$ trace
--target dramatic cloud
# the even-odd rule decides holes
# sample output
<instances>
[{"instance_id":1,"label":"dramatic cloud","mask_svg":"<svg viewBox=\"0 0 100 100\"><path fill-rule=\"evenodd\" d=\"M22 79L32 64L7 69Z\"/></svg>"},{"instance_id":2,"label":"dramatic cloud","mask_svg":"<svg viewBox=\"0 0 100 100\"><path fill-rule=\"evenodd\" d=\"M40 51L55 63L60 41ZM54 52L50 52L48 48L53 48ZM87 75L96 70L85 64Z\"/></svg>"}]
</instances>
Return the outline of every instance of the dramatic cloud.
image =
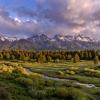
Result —
<instances>
[{"instance_id":1,"label":"dramatic cloud","mask_svg":"<svg viewBox=\"0 0 100 100\"><path fill-rule=\"evenodd\" d=\"M24 2L28 0L23 0L23 5L17 4L17 6L13 7L12 8L3 10L1 7L0 12L0 32L4 33L5 34L10 34L22 36L28 36L32 34L37 34L44 33L49 35L53 35L61 33L62 34L72 34L70 35L77 34L83 34L88 35L93 37L98 36L96 37L100 36L100 0L29 0L28 4L25 3L25 6L24 3ZM18 0L19 4L21 2L22 4L22 1ZM32 1L33 3L34 6L32 6Z\"/></svg>"},{"instance_id":2,"label":"dramatic cloud","mask_svg":"<svg viewBox=\"0 0 100 100\"><path fill-rule=\"evenodd\" d=\"M95 31L95 35L96 34L100 36L99 28L100 18L100 1L98 0L47 0L47 5L49 6L45 7L42 7L44 8L39 10L41 10L41 14L39 15L44 16L44 19L48 19L48 21L50 21L54 23L53 25L55 25L55 33L59 33L68 34L77 33L75 34L79 33L78 34L85 32L86 34L91 33L92 36Z\"/></svg>"},{"instance_id":3,"label":"dramatic cloud","mask_svg":"<svg viewBox=\"0 0 100 100\"><path fill-rule=\"evenodd\" d=\"M17 33L18 36L22 36L22 37L26 35L26 36L33 33L34 31L35 33L35 31L38 27L38 25L33 21L24 21L26 22L19 20L21 19L15 18L10 17L8 12L4 11L1 9L0 10L0 32L4 34L12 35L16 35Z\"/></svg>"},{"instance_id":4,"label":"dramatic cloud","mask_svg":"<svg viewBox=\"0 0 100 100\"><path fill-rule=\"evenodd\" d=\"M24 16L28 17L32 17L36 16L36 12L34 10L23 7L19 7L21 8L17 8L13 10L16 11L17 15L18 13L18 16L23 17Z\"/></svg>"}]
</instances>

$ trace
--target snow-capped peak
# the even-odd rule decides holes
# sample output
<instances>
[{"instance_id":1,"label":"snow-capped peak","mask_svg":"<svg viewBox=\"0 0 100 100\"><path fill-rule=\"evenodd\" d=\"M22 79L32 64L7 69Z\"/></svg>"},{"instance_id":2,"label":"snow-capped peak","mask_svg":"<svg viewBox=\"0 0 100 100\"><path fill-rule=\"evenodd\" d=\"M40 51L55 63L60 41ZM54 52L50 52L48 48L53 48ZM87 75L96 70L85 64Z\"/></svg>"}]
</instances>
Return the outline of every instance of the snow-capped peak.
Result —
<instances>
[{"instance_id":1,"label":"snow-capped peak","mask_svg":"<svg viewBox=\"0 0 100 100\"><path fill-rule=\"evenodd\" d=\"M5 39L11 42L16 41L18 39L15 37L5 37Z\"/></svg>"},{"instance_id":2,"label":"snow-capped peak","mask_svg":"<svg viewBox=\"0 0 100 100\"><path fill-rule=\"evenodd\" d=\"M87 42L92 42L94 40L89 37L86 37L82 35L77 35L76 37L75 35L75 40Z\"/></svg>"},{"instance_id":3,"label":"snow-capped peak","mask_svg":"<svg viewBox=\"0 0 100 100\"><path fill-rule=\"evenodd\" d=\"M16 17L17 18L14 18L15 21L19 23L21 23L21 20Z\"/></svg>"},{"instance_id":4,"label":"snow-capped peak","mask_svg":"<svg viewBox=\"0 0 100 100\"><path fill-rule=\"evenodd\" d=\"M74 35L76 36L68 35L58 35L60 34L54 36L56 37L52 38L55 39L59 41L59 40L62 41L76 41L89 42L93 42L93 39L89 38L91 37L87 37L82 35Z\"/></svg>"},{"instance_id":5,"label":"snow-capped peak","mask_svg":"<svg viewBox=\"0 0 100 100\"><path fill-rule=\"evenodd\" d=\"M65 41L65 36L58 34L59 35L55 35L54 39L55 37L55 39Z\"/></svg>"},{"instance_id":6,"label":"snow-capped peak","mask_svg":"<svg viewBox=\"0 0 100 100\"><path fill-rule=\"evenodd\" d=\"M0 40L3 41L8 41L12 42L17 40L17 38L15 37L9 37L1 35L0 36Z\"/></svg>"}]
</instances>

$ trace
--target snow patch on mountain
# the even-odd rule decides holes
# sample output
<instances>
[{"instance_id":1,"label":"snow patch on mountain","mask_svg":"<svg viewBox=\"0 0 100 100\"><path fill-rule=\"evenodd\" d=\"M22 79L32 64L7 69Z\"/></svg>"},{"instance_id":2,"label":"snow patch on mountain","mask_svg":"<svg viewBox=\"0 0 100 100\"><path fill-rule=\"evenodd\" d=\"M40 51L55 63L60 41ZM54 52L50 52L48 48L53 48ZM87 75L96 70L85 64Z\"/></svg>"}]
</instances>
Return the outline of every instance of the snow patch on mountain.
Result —
<instances>
[{"instance_id":1,"label":"snow patch on mountain","mask_svg":"<svg viewBox=\"0 0 100 100\"><path fill-rule=\"evenodd\" d=\"M0 36L0 40L4 42L4 41L8 41L12 42L17 40L17 38L15 37L9 37L1 35Z\"/></svg>"}]
</instances>

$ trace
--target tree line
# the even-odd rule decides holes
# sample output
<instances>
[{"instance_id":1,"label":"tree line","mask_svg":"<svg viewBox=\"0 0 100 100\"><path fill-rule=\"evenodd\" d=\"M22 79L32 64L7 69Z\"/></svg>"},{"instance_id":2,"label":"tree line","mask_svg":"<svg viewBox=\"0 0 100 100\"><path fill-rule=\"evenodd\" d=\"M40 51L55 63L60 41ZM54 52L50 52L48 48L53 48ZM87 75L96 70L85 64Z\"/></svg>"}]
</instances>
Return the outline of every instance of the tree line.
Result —
<instances>
[{"instance_id":1,"label":"tree line","mask_svg":"<svg viewBox=\"0 0 100 100\"><path fill-rule=\"evenodd\" d=\"M87 60L100 59L100 52L98 49L97 51L93 50L87 50L79 51L81 50L77 51L69 51L65 50L61 51L32 51L16 50L2 50L4 51L0 51L0 60L18 60L27 61L42 62L53 62L66 61L73 60L75 62L82 60Z\"/></svg>"}]
</instances>

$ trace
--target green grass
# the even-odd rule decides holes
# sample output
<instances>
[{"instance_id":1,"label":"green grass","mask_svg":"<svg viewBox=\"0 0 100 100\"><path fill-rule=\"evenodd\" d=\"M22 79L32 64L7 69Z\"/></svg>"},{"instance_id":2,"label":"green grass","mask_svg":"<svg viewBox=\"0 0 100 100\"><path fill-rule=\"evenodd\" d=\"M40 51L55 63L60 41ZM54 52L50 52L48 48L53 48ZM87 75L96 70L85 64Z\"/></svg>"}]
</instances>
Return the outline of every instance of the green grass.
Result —
<instances>
[{"instance_id":1,"label":"green grass","mask_svg":"<svg viewBox=\"0 0 100 100\"><path fill-rule=\"evenodd\" d=\"M86 68L91 69L98 70L99 67L95 65L94 65L92 61L82 61L78 63L69 62L59 63L42 63L24 62L17 62L5 61L1 61L0 64L0 92L2 93L0 96L0 100L99 100L100 96L100 77L93 74L93 72L89 73L89 75L85 74ZM47 75L53 77L61 78L64 79L68 79L71 81L62 81L46 79L41 76L43 75ZM93 84L97 86L99 88L89 88L84 86L72 84L77 81L86 84ZM2 68L8 69L6 71L3 69ZM13 71L10 71L9 73L9 69Z\"/></svg>"}]
</instances>

